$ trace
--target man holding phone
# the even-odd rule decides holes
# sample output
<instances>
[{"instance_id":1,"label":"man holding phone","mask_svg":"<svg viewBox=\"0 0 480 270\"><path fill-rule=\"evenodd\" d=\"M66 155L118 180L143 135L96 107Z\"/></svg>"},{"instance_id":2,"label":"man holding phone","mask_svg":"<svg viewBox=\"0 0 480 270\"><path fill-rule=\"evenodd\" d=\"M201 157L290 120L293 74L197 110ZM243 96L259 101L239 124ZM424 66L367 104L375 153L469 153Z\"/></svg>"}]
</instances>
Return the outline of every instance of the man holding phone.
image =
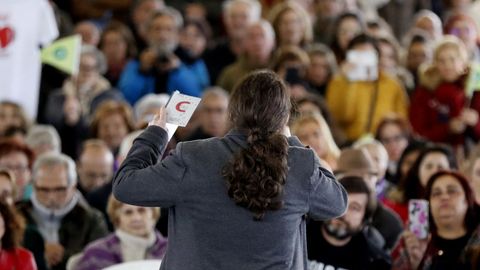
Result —
<instances>
[{"instance_id":1,"label":"man holding phone","mask_svg":"<svg viewBox=\"0 0 480 270\"><path fill-rule=\"evenodd\" d=\"M363 178L358 176L347 176L338 180L348 193L348 204L346 213L341 217L323 222L310 221L307 227L307 244L309 264L311 270L322 269L390 269L391 263L389 255L382 249L383 239L381 235L373 228L369 228L370 232L366 230L372 217L375 206L370 195L370 191ZM377 234L370 233L373 229Z\"/></svg>"}]
</instances>

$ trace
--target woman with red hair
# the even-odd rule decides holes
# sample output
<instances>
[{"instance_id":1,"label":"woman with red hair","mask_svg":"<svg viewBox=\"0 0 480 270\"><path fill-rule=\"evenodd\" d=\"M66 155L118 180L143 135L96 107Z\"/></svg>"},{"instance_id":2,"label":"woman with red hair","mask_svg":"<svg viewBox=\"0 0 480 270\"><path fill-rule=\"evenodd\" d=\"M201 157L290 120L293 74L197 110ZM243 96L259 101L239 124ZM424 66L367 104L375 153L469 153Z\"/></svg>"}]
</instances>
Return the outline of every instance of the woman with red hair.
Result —
<instances>
[{"instance_id":1,"label":"woman with red hair","mask_svg":"<svg viewBox=\"0 0 480 270\"><path fill-rule=\"evenodd\" d=\"M451 171L440 171L431 176L426 187L426 198L429 202L430 236L426 239L418 239L412 232L406 231L392 254L393 264L393 269L478 269L479 265L480 245L480 229L478 217L478 206L475 202L473 192L467 179L459 173Z\"/></svg>"}]
</instances>

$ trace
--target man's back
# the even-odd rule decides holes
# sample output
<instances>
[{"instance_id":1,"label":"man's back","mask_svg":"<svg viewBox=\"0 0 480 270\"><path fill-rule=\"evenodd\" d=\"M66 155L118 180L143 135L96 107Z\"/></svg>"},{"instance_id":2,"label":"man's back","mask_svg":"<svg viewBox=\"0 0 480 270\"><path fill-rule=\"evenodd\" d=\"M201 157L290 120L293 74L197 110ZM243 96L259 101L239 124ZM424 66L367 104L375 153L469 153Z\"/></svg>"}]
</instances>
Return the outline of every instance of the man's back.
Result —
<instances>
[{"instance_id":1,"label":"man's back","mask_svg":"<svg viewBox=\"0 0 480 270\"><path fill-rule=\"evenodd\" d=\"M153 206L170 207L169 218L169 246L161 268L162 269L305 269L306 256L304 215L309 212L321 220L342 214L345 208L346 195L330 173L318 168L319 164L312 151L302 147L290 147L288 154L289 170L284 190L283 207L276 211L267 211L263 219L255 222L252 212L243 207L237 206L227 193L227 183L220 172L237 151L246 146L246 136L239 133L230 132L227 136L200 141L188 142L179 144L174 155L166 158L162 163L150 169L157 175L151 180L156 182L159 190L152 191L152 199L140 186L151 185L142 173L136 175L130 174L128 180L139 184L119 186L119 182L127 180L118 174L114 184L114 193L123 200ZM154 154L139 141L149 143L161 141L158 130L149 128L132 147L132 157L124 162L124 167L139 166L137 158ZM292 139L291 143L301 146L298 141ZM144 194L139 197L133 194Z\"/></svg>"}]
</instances>

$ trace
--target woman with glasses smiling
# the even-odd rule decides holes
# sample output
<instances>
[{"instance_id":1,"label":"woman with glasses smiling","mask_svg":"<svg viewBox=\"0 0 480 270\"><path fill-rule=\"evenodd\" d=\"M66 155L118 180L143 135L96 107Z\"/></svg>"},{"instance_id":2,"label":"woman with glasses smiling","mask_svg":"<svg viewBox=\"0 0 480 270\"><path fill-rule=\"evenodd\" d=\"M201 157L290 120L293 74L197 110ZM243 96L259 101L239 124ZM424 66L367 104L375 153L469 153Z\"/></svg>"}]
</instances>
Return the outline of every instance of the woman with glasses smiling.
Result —
<instances>
[{"instance_id":1,"label":"woman with glasses smiling","mask_svg":"<svg viewBox=\"0 0 480 270\"><path fill-rule=\"evenodd\" d=\"M417 238L413 233L406 231L397 247L392 254L393 262L393 269L479 269L480 243L480 231L478 215L478 206L475 202L472 190L467 179L460 174L452 171L440 171L431 176L426 187L426 197L429 201L430 206L430 236L423 240Z\"/></svg>"}]
</instances>

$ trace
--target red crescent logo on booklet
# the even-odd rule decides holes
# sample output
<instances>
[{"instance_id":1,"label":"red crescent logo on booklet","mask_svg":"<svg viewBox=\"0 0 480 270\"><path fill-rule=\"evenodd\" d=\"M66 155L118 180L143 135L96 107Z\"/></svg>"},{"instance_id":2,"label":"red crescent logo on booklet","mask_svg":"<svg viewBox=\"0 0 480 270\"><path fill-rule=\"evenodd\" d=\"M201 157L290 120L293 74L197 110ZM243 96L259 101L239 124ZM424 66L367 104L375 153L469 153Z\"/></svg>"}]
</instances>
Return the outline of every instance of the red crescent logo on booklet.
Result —
<instances>
[{"instance_id":1,"label":"red crescent logo on booklet","mask_svg":"<svg viewBox=\"0 0 480 270\"><path fill-rule=\"evenodd\" d=\"M175 107L177 111L181 112L185 112L185 110L180 107L184 104L191 104L191 102L186 101L182 101L178 103L177 103L176 107Z\"/></svg>"},{"instance_id":2,"label":"red crescent logo on booklet","mask_svg":"<svg viewBox=\"0 0 480 270\"><path fill-rule=\"evenodd\" d=\"M14 37L14 32L9 26L5 26L0 28L0 48L5 48L13 41Z\"/></svg>"}]
</instances>

